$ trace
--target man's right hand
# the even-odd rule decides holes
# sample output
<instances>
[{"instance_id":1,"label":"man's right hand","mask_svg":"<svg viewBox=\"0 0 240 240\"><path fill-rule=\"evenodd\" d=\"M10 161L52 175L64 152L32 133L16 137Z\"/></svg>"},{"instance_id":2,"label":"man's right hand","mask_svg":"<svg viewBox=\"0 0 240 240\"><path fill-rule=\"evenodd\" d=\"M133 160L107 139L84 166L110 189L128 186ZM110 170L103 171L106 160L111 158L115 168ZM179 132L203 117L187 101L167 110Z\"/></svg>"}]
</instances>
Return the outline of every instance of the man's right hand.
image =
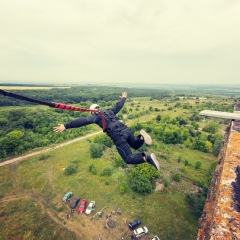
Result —
<instances>
[{"instance_id":1,"label":"man's right hand","mask_svg":"<svg viewBox=\"0 0 240 240\"><path fill-rule=\"evenodd\" d=\"M65 126L62 124L57 124L59 125L53 128L55 132L62 132L66 130Z\"/></svg>"},{"instance_id":2,"label":"man's right hand","mask_svg":"<svg viewBox=\"0 0 240 240\"><path fill-rule=\"evenodd\" d=\"M121 98L124 98L122 97L127 98L127 92L122 92L122 94Z\"/></svg>"}]
</instances>

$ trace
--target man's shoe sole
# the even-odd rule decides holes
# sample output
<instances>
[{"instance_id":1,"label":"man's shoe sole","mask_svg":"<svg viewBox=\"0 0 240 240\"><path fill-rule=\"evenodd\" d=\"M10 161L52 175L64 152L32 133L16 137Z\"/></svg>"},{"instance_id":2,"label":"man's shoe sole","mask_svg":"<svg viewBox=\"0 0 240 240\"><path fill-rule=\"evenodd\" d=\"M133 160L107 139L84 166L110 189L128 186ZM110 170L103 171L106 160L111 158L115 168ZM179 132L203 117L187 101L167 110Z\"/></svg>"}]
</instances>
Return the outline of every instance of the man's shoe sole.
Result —
<instances>
[{"instance_id":1,"label":"man's shoe sole","mask_svg":"<svg viewBox=\"0 0 240 240\"><path fill-rule=\"evenodd\" d=\"M157 159L155 154L153 153L149 156L151 156L151 158L156 166L158 170L159 172L160 170L160 165Z\"/></svg>"},{"instance_id":2,"label":"man's shoe sole","mask_svg":"<svg viewBox=\"0 0 240 240\"><path fill-rule=\"evenodd\" d=\"M152 144L152 140L150 135L145 132L147 131L143 130L140 130L140 133L143 137L146 144L151 145Z\"/></svg>"}]
</instances>

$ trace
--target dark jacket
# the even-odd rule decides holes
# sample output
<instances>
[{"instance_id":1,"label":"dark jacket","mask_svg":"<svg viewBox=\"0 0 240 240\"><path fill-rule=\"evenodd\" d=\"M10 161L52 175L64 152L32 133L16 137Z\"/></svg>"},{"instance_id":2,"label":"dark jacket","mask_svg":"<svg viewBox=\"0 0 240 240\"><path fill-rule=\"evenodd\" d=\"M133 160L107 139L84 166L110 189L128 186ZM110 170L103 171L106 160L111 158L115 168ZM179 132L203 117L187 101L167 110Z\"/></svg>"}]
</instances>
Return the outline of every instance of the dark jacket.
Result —
<instances>
[{"instance_id":1,"label":"dark jacket","mask_svg":"<svg viewBox=\"0 0 240 240\"><path fill-rule=\"evenodd\" d=\"M106 110L101 111L101 108L100 110L105 119L107 130L107 134L112 124L113 123L118 124L122 124L119 122L119 118L116 115L122 108L124 105L126 98L123 97L118 101L114 107ZM89 117L79 118L69 122L64 125L66 129L71 128L76 128L94 123L103 128L102 121L98 113L95 113L88 116Z\"/></svg>"}]
</instances>

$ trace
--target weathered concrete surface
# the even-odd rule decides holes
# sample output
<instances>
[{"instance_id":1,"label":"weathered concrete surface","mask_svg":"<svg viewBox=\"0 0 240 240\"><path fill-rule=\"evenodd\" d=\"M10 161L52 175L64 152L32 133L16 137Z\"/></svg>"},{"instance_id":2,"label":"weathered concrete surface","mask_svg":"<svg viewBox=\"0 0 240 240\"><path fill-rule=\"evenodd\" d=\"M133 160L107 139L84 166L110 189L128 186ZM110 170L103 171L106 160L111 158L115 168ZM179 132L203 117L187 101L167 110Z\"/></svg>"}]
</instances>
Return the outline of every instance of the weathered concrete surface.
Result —
<instances>
[{"instance_id":1,"label":"weathered concrete surface","mask_svg":"<svg viewBox=\"0 0 240 240\"><path fill-rule=\"evenodd\" d=\"M218 160L218 163L215 169L206 201L202 216L199 220L199 227L197 235L197 240L211 240L215 239L224 240L234 240L240 239L240 121L231 121L230 127L226 131L225 137ZM239 104L235 106L235 111L238 112L240 108Z\"/></svg>"}]
</instances>

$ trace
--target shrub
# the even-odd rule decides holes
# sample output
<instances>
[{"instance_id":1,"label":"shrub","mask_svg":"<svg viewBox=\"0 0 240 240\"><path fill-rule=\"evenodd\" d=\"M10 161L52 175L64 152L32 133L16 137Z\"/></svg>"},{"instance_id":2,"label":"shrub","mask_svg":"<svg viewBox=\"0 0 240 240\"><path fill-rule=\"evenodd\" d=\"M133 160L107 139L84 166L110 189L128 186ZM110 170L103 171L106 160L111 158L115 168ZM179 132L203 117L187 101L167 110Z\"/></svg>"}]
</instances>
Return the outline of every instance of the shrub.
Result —
<instances>
[{"instance_id":1,"label":"shrub","mask_svg":"<svg viewBox=\"0 0 240 240\"><path fill-rule=\"evenodd\" d=\"M114 160L115 162L116 167L120 167L125 168L127 167L127 165L120 156L116 156Z\"/></svg>"},{"instance_id":2,"label":"shrub","mask_svg":"<svg viewBox=\"0 0 240 240\"><path fill-rule=\"evenodd\" d=\"M70 175L76 172L77 171L77 167L76 164L71 163L65 168L64 173L66 175Z\"/></svg>"},{"instance_id":3,"label":"shrub","mask_svg":"<svg viewBox=\"0 0 240 240\"><path fill-rule=\"evenodd\" d=\"M123 193L121 194L125 193L127 185L124 181L123 184L122 182L119 188L120 192L121 193Z\"/></svg>"},{"instance_id":4,"label":"shrub","mask_svg":"<svg viewBox=\"0 0 240 240\"><path fill-rule=\"evenodd\" d=\"M95 137L93 142L96 143L97 143L104 146L105 149L107 147L110 148L113 146L113 142L110 138L110 137L105 134L101 135L99 135Z\"/></svg>"},{"instance_id":5,"label":"shrub","mask_svg":"<svg viewBox=\"0 0 240 240\"><path fill-rule=\"evenodd\" d=\"M43 154L39 156L39 160L42 160L40 161L48 159L50 156L50 154L48 153L44 154Z\"/></svg>"},{"instance_id":6,"label":"shrub","mask_svg":"<svg viewBox=\"0 0 240 240\"><path fill-rule=\"evenodd\" d=\"M195 167L193 168L197 169L200 169L202 163L200 162L202 161L198 161L195 163Z\"/></svg>"},{"instance_id":7,"label":"shrub","mask_svg":"<svg viewBox=\"0 0 240 240\"><path fill-rule=\"evenodd\" d=\"M145 195L152 192L153 191L153 187L150 181L147 177L144 176L139 174L140 175L132 175L130 181L130 185L133 190L134 191L140 194Z\"/></svg>"},{"instance_id":8,"label":"shrub","mask_svg":"<svg viewBox=\"0 0 240 240\"><path fill-rule=\"evenodd\" d=\"M163 178L163 183L165 187L168 187L170 184L170 179L166 177Z\"/></svg>"},{"instance_id":9,"label":"shrub","mask_svg":"<svg viewBox=\"0 0 240 240\"><path fill-rule=\"evenodd\" d=\"M105 167L102 171L100 175L101 176L111 176L113 171L112 168L108 167Z\"/></svg>"},{"instance_id":10,"label":"shrub","mask_svg":"<svg viewBox=\"0 0 240 240\"><path fill-rule=\"evenodd\" d=\"M193 214L199 218L202 214L202 213L204 206L208 190L208 188L204 186L202 189L199 189L197 195L195 195L191 193L186 195L186 200L190 207Z\"/></svg>"},{"instance_id":11,"label":"shrub","mask_svg":"<svg viewBox=\"0 0 240 240\"><path fill-rule=\"evenodd\" d=\"M211 123L207 123L202 130L210 133L215 134L218 130L218 124L214 122L209 122Z\"/></svg>"},{"instance_id":12,"label":"shrub","mask_svg":"<svg viewBox=\"0 0 240 240\"><path fill-rule=\"evenodd\" d=\"M186 171L186 166L182 166L180 170L181 170L181 172L185 173Z\"/></svg>"},{"instance_id":13,"label":"shrub","mask_svg":"<svg viewBox=\"0 0 240 240\"><path fill-rule=\"evenodd\" d=\"M174 181L179 182L180 182L180 177L181 177L179 173L175 173L172 178Z\"/></svg>"},{"instance_id":14,"label":"shrub","mask_svg":"<svg viewBox=\"0 0 240 240\"><path fill-rule=\"evenodd\" d=\"M138 175L141 175L145 177L149 180L150 180L154 179L159 178L160 174L158 170L154 167L151 165L147 163L143 163L138 165L134 168L132 168L131 173L131 174L133 178Z\"/></svg>"},{"instance_id":15,"label":"shrub","mask_svg":"<svg viewBox=\"0 0 240 240\"><path fill-rule=\"evenodd\" d=\"M78 164L81 160L80 159L77 159L70 161L74 164Z\"/></svg>"},{"instance_id":16,"label":"shrub","mask_svg":"<svg viewBox=\"0 0 240 240\"><path fill-rule=\"evenodd\" d=\"M103 146L100 144L96 143L92 143L90 146L90 154L92 158L98 158L102 156L103 154Z\"/></svg>"},{"instance_id":17,"label":"shrub","mask_svg":"<svg viewBox=\"0 0 240 240\"><path fill-rule=\"evenodd\" d=\"M90 164L88 167L88 171L93 174L96 175L97 173L97 171L94 165L95 164Z\"/></svg>"},{"instance_id":18,"label":"shrub","mask_svg":"<svg viewBox=\"0 0 240 240\"><path fill-rule=\"evenodd\" d=\"M223 138L223 136L222 135L218 135L217 134L216 139L214 143L212 149L212 153L213 151L214 156L218 156L219 153L221 149Z\"/></svg>"}]
</instances>

